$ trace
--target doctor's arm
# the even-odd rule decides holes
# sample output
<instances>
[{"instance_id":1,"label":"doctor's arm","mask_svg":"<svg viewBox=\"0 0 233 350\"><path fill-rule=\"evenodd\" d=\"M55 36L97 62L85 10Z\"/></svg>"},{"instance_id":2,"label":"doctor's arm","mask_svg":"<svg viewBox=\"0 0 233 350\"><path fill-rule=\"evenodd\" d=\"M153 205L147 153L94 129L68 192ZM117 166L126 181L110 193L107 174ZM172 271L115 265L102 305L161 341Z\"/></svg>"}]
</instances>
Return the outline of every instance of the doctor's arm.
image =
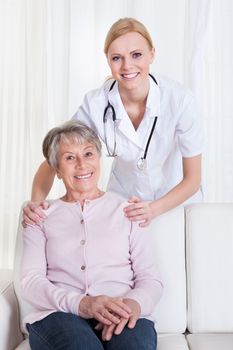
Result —
<instances>
[{"instance_id":1,"label":"doctor's arm","mask_svg":"<svg viewBox=\"0 0 233 350\"><path fill-rule=\"evenodd\" d=\"M53 184L55 176L55 170L49 165L47 161L43 161L45 162L42 162L37 171L34 177L33 181L31 197L32 201L43 201L47 196Z\"/></svg>"},{"instance_id":2,"label":"doctor's arm","mask_svg":"<svg viewBox=\"0 0 233 350\"><path fill-rule=\"evenodd\" d=\"M45 160L39 167L34 177L33 181L31 197L31 201L27 203L23 210L23 220L28 224L33 224L38 222L42 220L45 216L41 209L41 208L45 209L48 208L48 202L45 200L53 184L55 175L55 171Z\"/></svg>"},{"instance_id":3,"label":"doctor's arm","mask_svg":"<svg viewBox=\"0 0 233 350\"><path fill-rule=\"evenodd\" d=\"M129 201L131 204L124 209L126 215L130 221L140 221L140 226L144 227L150 224L153 219L169 210L174 208L178 206L184 202L188 199L199 190L201 182L201 154L193 157L187 158L183 158L183 178L181 182L168 192L168 193L157 200L153 201L148 201L142 202L138 197L132 197Z\"/></svg>"}]
</instances>

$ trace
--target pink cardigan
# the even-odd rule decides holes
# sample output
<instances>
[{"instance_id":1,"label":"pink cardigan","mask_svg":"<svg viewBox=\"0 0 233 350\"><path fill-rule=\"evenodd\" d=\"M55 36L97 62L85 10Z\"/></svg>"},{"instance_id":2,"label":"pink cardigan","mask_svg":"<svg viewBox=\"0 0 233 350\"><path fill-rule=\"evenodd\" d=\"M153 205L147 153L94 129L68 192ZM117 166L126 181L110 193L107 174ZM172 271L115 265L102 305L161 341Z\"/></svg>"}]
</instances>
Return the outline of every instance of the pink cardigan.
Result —
<instances>
[{"instance_id":1,"label":"pink cardigan","mask_svg":"<svg viewBox=\"0 0 233 350\"><path fill-rule=\"evenodd\" d=\"M91 296L102 295L125 297L135 299L141 305L141 317L149 318L156 304L161 296L163 287L155 265L153 256L151 251L150 236L144 229L139 227L137 223L133 224L124 216L123 209L127 204L119 195L107 191L102 197L92 200L86 200L82 211L79 202L69 204L59 199L54 201L46 213L47 217L41 225L28 226L24 231L24 248L22 262L21 281L22 295L33 307L34 311L27 315L24 322L31 323L43 318L53 312L59 311L73 313L78 315L79 304L82 298L87 294Z\"/></svg>"}]
</instances>

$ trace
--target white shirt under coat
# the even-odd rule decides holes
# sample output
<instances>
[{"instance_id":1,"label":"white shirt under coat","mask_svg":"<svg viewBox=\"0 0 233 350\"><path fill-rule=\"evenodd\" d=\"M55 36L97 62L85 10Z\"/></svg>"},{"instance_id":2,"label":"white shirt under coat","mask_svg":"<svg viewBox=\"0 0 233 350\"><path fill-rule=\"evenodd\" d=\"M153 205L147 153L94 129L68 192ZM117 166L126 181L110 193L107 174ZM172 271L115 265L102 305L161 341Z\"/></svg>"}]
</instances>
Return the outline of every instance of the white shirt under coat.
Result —
<instances>
[{"instance_id":1,"label":"white shirt under coat","mask_svg":"<svg viewBox=\"0 0 233 350\"><path fill-rule=\"evenodd\" d=\"M183 179L182 157L195 157L203 152L203 134L202 129L192 93L176 82L162 77L155 76L158 86L150 77L150 88L147 100L145 115L136 131L122 103L116 82L111 92L109 90L113 80L108 80L101 88L88 92L85 96L83 103L73 117L83 122L95 130L100 137L104 141L103 113L108 101L112 104L116 112L116 138L117 142L116 151L117 155L113 162L107 190L116 192L129 199L133 195L145 200L155 200L163 196ZM138 169L137 164L138 160L143 157L146 145L155 117L158 117L156 126L152 136L147 155L147 168L143 171ZM114 139L112 115L108 115L107 128L108 147L113 150ZM197 202L202 200L202 193L201 189L187 202Z\"/></svg>"}]
</instances>

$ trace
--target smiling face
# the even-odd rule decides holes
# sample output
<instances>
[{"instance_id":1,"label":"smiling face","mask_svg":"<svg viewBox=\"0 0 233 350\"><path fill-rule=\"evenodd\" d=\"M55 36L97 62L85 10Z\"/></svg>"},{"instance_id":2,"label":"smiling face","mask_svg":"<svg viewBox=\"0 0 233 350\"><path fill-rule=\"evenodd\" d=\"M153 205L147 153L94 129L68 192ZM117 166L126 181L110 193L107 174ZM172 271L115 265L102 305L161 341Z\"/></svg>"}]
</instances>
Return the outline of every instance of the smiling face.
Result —
<instances>
[{"instance_id":1,"label":"smiling face","mask_svg":"<svg viewBox=\"0 0 233 350\"><path fill-rule=\"evenodd\" d=\"M107 55L108 63L110 67L112 75L117 81L121 89L133 89L139 87L144 82L148 80L149 69L150 65L153 61L154 57L154 48L150 48L146 39L140 34L136 32L129 32L119 37L113 41L110 45L108 49Z\"/></svg>"},{"instance_id":2,"label":"smiling face","mask_svg":"<svg viewBox=\"0 0 233 350\"><path fill-rule=\"evenodd\" d=\"M70 200L77 200L81 197L90 199L94 198L99 191L97 186L99 178L100 170L100 156L95 145L85 140L80 144L74 140L67 140L66 142L62 141L59 144L57 155L58 164L57 175L63 182L66 188L67 192L66 197Z\"/></svg>"}]
</instances>

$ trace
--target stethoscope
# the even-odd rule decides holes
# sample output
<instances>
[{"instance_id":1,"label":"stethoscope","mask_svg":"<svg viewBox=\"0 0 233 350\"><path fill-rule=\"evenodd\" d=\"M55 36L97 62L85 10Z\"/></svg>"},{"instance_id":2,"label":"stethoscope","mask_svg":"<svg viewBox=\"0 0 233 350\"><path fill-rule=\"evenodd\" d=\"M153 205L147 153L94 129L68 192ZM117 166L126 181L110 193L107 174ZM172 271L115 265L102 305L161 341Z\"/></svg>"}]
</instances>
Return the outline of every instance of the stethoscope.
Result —
<instances>
[{"instance_id":1,"label":"stethoscope","mask_svg":"<svg viewBox=\"0 0 233 350\"><path fill-rule=\"evenodd\" d=\"M116 113L114 108L112 104L108 101L107 106L105 107L103 115L104 133L104 139L108 154L107 156L111 157L115 157L117 156L116 149ZM137 166L139 170L144 171L146 168L146 159L149 147L151 140L156 124L158 116L155 116L154 119L152 127L147 141L143 156L139 158L138 163L137 161ZM114 138L113 147L113 151L110 150L109 145L107 138L107 115L109 111L109 109L112 115ZM109 89L109 93L112 90L116 82L116 79L111 85ZM149 74L150 77L152 78L156 85L158 85L157 81L156 80L153 75Z\"/></svg>"}]
</instances>

